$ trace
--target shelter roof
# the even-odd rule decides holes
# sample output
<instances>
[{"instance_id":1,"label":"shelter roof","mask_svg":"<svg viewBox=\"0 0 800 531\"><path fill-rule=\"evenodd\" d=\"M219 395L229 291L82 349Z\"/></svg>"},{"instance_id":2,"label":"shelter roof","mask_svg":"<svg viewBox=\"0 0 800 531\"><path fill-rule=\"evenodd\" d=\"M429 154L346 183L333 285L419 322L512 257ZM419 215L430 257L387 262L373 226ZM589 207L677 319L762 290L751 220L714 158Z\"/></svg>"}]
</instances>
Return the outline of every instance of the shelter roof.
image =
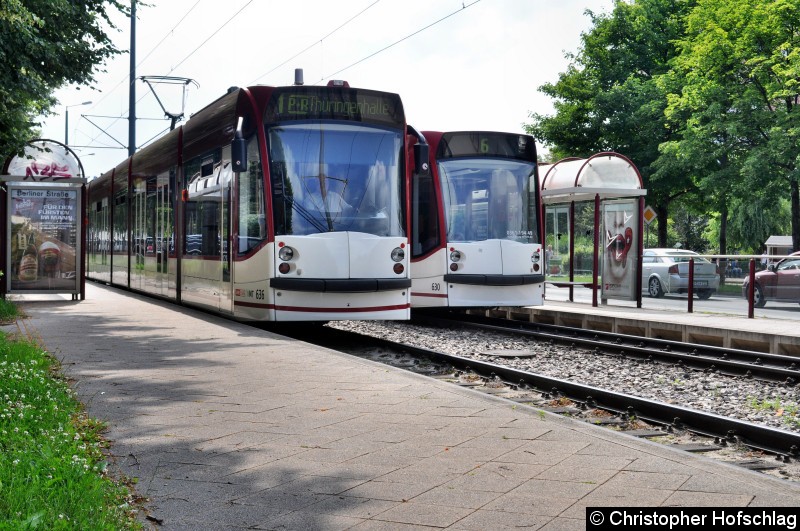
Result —
<instances>
[{"instance_id":1,"label":"shelter roof","mask_svg":"<svg viewBox=\"0 0 800 531\"><path fill-rule=\"evenodd\" d=\"M553 203L572 201L585 201L594 200L597 195L604 199L647 195L638 168L627 158L615 152L602 152L585 159L573 158L563 159L553 164L539 166L542 202Z\"/></svg>"},{"instance_id":2,"label":"shelter roof","mask_svg":"<svg viewBox=\"0 0 800 531\"><path fill-rule=\"evenodd\" d=\"M766 240L765 244L766 246L779 247L787 247L791 248L793 244L791 236L786 236L772 235Z\"/></svg>"}]
</instances>

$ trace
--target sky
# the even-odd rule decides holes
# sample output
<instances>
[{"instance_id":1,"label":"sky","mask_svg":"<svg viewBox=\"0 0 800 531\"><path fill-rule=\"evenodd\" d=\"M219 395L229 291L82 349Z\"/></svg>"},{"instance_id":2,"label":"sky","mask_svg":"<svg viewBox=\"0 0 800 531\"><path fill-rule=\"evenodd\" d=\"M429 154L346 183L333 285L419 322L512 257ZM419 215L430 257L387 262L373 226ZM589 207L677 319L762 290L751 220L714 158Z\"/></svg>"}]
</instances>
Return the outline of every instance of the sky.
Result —
<instances>
[{"instance_id":1,"label":"sky","mask_svg":"<svg viewBox=\"0 0 800 531\"><path fill-rule=\"evenodd\" d=\"M136 76L168 76L192 81L152 85L167 110L177 114L182 110L186 119L225 93L230 86L292 85L296 68L303 68L305 85L323 85L332 79L344 79L353 87L398 93L403 101L407 122L418 130L479 130L523 132L530 113L553 114L553 101L537 90L544 83L555 82L570 64L565 55L579 51L581 33L590 30L591 20L584 12L611 13L614 0L351 0L344 2L320 0L149 0L149 5L137 5L136 40ZM131 20L118 13L111 13L117 29L108 32L118 49L125 51L102 66L89 86L69 86L58 90L55 114L43 120L41 137L67 143L77 152L89 179L108 171L127 158ZM136 80L136 144L139 149L168 131L171 124L146 82Z\"/></svg>"}]
</instances>

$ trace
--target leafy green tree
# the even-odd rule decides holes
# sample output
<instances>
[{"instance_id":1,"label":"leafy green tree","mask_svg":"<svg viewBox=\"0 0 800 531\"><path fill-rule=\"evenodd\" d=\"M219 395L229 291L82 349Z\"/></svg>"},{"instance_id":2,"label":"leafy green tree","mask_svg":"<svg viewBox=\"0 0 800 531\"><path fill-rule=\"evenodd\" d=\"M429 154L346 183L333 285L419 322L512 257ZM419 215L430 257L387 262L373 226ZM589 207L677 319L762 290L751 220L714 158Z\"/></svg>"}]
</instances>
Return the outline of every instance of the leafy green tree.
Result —
<instances>
[{"instance_id":1,"label":"leafy green tree","mask_svg":"<svg viewBox=\"0 0 800 531\"><path fill-rule=\"evenodd\" d=\"M557 82L543 85L540 90L554 99L555 115L551 116L531 113L532 122L525 127L538 140L548 145L555 157L573 156L586 157L601 151L616 151L630 158L639 168L648 192L648 201L658 213L658 243L665 247L667 240L667 221L670 202L694 189L694 183L679 165L653 166L660 156L659 145L675 138L676 129L670 127L664 115L667 104L667 97L659 78L668 71L670 62L678 53L674 41L683 36L685 16L694 5L696 0L637 0L631 3L618 0L611 15L596 15L589 10L593 28L582 36L582 45L577 54L567 56L572 62Z\"/></svg>"},{"instance_id":2,"label":"leafy green tree","mask_svg":"<svg viewBox=\"0 0 800 531\"><path fill-rule=\"evenodd\" d=\"M686 34L677 41L681 53L672 62L674 79L667 116L688 115L680 143L664 149L699 154L691 145L704 145L707 151L706 164L696 158L695 165L709 169L716 163L717 169L701 177L701 187L707 190L716 190L719 198L717 204L725 215L729 204L734 206L733 218L742 243L752 246L752 237L748 230L764 238L764 227L772 226L763 219L764 210L754 209L754 205L778 205L782 196L790 198L793 247L800 250L800 190L798 186L800 146L800 5L796 0L698 0L697 5L688 16Z\"/></svg>"},{"instance_id":3,"label":"leafy green tree","mask_svg":"<svg viewBox=\"0 0 800 531\"><path fill-rule=\"evenodd\" d=\"M35 118L52 113L51 109L57 102L53 96L54 91L67 84L89 85L101 66L109 57L119 53L105 32L104 27L115 29L108 17L108 10L113 8L129 15L128 8L116 0L0 0L0 97L0 158L20 153L25 144L35 136L38 125Z\"/></svg>"}]
</instances>

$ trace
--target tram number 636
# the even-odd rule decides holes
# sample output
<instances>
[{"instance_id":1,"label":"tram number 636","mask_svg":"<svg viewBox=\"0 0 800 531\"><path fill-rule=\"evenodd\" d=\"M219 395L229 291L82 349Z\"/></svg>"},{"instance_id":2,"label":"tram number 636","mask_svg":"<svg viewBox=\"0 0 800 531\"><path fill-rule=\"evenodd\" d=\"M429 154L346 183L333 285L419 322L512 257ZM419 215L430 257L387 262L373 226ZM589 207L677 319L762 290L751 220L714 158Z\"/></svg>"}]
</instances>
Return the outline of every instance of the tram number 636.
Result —
<instances>
[{"instance_id":1,"label":"tram number 636","mask_svg":"<svg viewBox=\"0 0 800 531\"><path fill-rule=\"evenodd\" d=\"M441 284L439 283L432 283L431 288L432 291L436 292L441 291Z\"/></svg>"}]
</instances>

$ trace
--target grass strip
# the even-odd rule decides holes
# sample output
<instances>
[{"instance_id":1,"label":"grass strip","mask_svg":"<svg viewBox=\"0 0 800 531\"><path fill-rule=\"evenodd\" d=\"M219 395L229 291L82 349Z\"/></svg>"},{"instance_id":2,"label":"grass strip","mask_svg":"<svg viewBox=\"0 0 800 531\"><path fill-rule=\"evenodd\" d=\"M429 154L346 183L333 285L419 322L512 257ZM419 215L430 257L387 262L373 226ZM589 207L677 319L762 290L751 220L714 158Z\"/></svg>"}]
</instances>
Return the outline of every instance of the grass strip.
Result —
<instances>
[{"instance_id":1,"label":"grass strip","mask_svg":"<svg viewBox=\"0 0 800 531\"><path fill-rule=\"evenodd\" d=\"M103 425L87 416L71 388L61 375L59 362L32 341L15 339L0 332L0 494L0 529L99 529L141 529L135 517L134 499L125 484L110 476L104 450L106 443L102 437Z\"/></svg>"}]
</instances>

